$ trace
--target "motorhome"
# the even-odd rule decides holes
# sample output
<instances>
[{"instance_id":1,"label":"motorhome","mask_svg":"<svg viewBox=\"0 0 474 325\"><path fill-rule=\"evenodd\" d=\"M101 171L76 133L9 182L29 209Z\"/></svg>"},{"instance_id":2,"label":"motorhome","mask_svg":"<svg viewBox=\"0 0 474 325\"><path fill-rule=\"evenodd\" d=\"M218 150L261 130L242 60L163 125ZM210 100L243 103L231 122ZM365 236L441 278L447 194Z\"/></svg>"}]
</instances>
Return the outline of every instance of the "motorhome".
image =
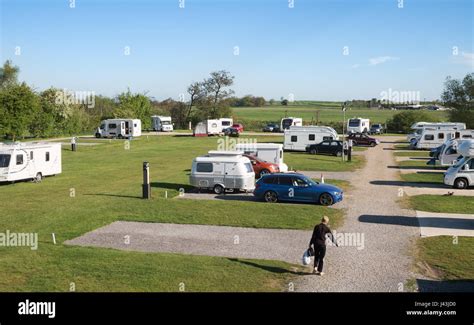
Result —
<instances>
[{"instance_id":1,"label":"motorhome","mask_svg":"<svg viewBox=\"0 0 474 325\"><path fill-rule=\"evenodd\" d=\"M152 122L152 127L154 131L163 132L169 132L173 131L172 117L168 116L163 116L153 115L155 116L151 116Z\"/></svg>"},{"instance_id":2,"label":"motorhome","mask_svg":"<svg viewBox=\"0 0 474 325\"><path fill-rule=\"evenodd\" d=\"M459 144L458 148L458 152L463 158L459 160L456 164L452 166L445 172L443 181L445 185L453 186L454 188L461 189L465 189L471 186L474 186L474 140L464 140Z\"/></svg>"},{"instance_id":3,"label":"motorhome","mask_svg":"<svg viewBox=\"0 0 474 325\"><path fill-rule=\"evenodd\" d=\"M333 128L325 126L293 126L288 129L284 131L284 150L306 151L306 147L312 144L317 144L325 140L339 140L337 133Z\"/></svg>"},{"instance_id":4,"label":"motorhome","mask_svg":"<svg viewBox=\"0 0 474 325\"><path fill-rule=\"evenodd\" d=\"M427 165L431 165L450 166L456 163L460 155L457 149L459 144L463 141L471 139L474 139L474 130L463 130L455 133L458 137L449 139L439 147L435 148L431 159L427 163Z\"/></svg>"},{"instance_id":5,"label":"motorhome","mask_svg":"<svg viewBox=\"0 0 474 325\"><path fill-rule=\"evenodd\" d=\"M195 158L192 163L190 178L191 185L200 189L206 189L213 190L215 194L221 194L228 190L251 192L255 187L255 174L251 162L247 157L243 157L243 152L231 151L209 151L207 155Z\"/></svg>"},{"instance_id":6,"label":"motorhome","mask_svg":"<svg viewBox=\"0 0 474 325\"><path fill-rule=\"evenodd\" d=\"M370 129L370 119L368 119L357 117L357 119L356 117L349 119L347 122L347 132L348 134L353 133L367 133Z\"/></svg>"},{"instance_id":7,"label":"motorhome","mask_svg":"<svg viewBox=\"0 0 474 325\"><path fill-rule=\"evenodd\" d=\"M281 118L280 131L281 132L282 132L287 129L288 129L292 126L301 126L303 125L303 121L302 118L290 117L286 117L282 119Z\"/></svg>"},{"instance_id":8,"label":"motorhome","mask_svg":"<svg viewBox=\"0 0 474 325\"><path fill-rule=\"evenodd\" d=\"M218 119L209 119L198 123L195 127L193 131L193 135L196 136L223 135L225 129L232 126L233 122L233 118L222 118Z\"/></svg>"},{"instance_id":9,"label":"motorhome","mask_svg":"<svg viewBox=\"0 0 474 325\"><path fill-rule=\"evenodd\" d=\"M462 130L466 129L466 123L448 122L440 122L436 123L428 122L417 122L412 124L411 129L415 131L407 135L407 139L410 143L414 139L418 140L423 132L424 129L435 129L442 130L440 129L451 130Z\"/></svg>"},{"instance_id":10,"label":"motorhome","mask_svg":"<svg viewBox=\"0 0 474 325\"><path fill-rule=\"evenodd\" d=\"M141 119L109 119L107 120L103 120L99 128L97 128L95 136L98 138L125 138L136 137L141 136Z\"/></svg>"},{"instance_id":11,"label":"motorhome","mask_svg":"<svg viewBox=\"0 0 474 325\"><path fill-rule=\"evenodd\" d=\"M430 149L435 148L444 144L447 140L454 139L459 139L461 140L466 139L470 139L474 138L474 130L463 130L443 129L439 129L425 128L419 138L413 140L410 144L411 149Z\"/></svg>"},{"instance_id":12,"label":"motorhome","mask_svg":"<svg viewBox=\"0 0 474 325\"><path fill-rule=\"evenodd\" d=\"M246 154L255 156L262 160L272 163L277 164L279 167L280 172L288 172L288 166L284 163L283 154L283 145L275 143L252 143L244 144L246 143L236 144L235 150L243 152Z\"/></svg>"},{"instance_id":13,"label":"motorhome","mask_svg":"<svg viewBox=\"0 0 474 325\"><path fill-rule=\"evenodd\" d=\"M27 142L21 143L20 142L9 144L0 144L0 182L12 182L20 180L26 180L30 179L39 182L44 177L62 173L61 148L61 143L41 142Z\"/></svg>"}]
</instances>

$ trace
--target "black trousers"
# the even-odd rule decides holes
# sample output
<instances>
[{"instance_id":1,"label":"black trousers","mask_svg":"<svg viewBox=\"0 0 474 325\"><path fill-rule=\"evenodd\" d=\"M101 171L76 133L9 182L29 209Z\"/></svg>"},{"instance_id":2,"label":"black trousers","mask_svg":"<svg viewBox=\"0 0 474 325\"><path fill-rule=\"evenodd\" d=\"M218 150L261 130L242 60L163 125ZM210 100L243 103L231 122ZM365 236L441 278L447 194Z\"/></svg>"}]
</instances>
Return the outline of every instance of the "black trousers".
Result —
<instances>
[{"instance_id":1,"label":"black trousers","mask_svg":"<svg viewBox=\"0 0 474 325\"><path fill-rule=\"evenodd\" d=\"M326 246L324 245L314 245L315 254L314 257L314 268L318 268L317 269L318 272L322 272L324 263L323 259L324 259L326 252Z\"/></svg>"}]
</instances>

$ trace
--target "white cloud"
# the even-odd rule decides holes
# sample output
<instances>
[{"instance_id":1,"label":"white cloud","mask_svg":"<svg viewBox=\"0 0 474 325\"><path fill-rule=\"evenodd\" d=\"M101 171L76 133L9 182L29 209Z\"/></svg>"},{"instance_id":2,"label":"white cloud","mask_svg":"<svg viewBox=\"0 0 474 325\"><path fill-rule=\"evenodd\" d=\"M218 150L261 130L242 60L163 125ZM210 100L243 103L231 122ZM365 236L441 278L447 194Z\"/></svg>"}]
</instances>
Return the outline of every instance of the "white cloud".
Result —
<instances>
[{"instance_id":1,"label":"white cloud","mask_svg":"<svg viewBox=\"0 0 474 325\"><path fill-rule=\"evenodd\" d=\"M474 53L466 52L461 52L461 54L455 57L455 62L462 64L463 64L469 67L474 68Z\"/></svg>"},{"instance_id":2,"label":"white cloud","mask_svg":"<svg viewBox=\"0 0 474 325\"><path fill-rule=\"evenodd\" d=\"M381 57L370 58L369 61L369 65L371 66L375 66L386 62L395 60L399 60L399 58L398 57L386 56L379 56Z\"/></svg>"}]
</instances>

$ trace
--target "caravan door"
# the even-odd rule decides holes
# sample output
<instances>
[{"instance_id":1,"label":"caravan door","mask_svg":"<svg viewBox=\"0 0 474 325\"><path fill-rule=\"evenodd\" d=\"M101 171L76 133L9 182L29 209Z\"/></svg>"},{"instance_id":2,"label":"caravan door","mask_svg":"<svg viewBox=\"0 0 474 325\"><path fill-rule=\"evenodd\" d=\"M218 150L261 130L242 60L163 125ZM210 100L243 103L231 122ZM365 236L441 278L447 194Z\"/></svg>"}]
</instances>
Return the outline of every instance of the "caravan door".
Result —
<instances>
[{"instance_id":1,"label":"caravan door","mask_svg":"<svg viewBox=\"0 0 474 325\"><path fill-rule=\"evenodd\" d=\"M224 184L225 188L235 188L236 186L237 163L231 163L227 162L223 164L224 166L224 170L225 174L224 179Z\"/></svg>"},{"instance_id":2,"label":"caravan door","mask_svg":"<svg viewBox=\"0 0 474 325\"><path fill-rule=\"evenodd\" d=\"M33 176L30 175L31 171L28 170L28 155L26 151L22 150L14 150L11 157L10 164L9 173L11 176L12 180L17 180L26 179Z\"/></svg>"}]
</instances>

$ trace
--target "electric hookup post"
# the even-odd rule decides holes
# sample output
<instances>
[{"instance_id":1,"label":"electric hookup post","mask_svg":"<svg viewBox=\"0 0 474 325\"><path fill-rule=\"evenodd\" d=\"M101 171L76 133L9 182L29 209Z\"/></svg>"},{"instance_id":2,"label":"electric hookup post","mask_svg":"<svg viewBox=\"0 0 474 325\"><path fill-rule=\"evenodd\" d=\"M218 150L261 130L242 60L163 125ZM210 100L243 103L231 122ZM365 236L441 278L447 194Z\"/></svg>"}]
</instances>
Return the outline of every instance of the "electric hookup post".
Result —
<instances>
[{"instance_id":1,"label":"electric hookup post","mask_svg":"<svg viewBox=\"0 0 474 325\"><path fill-rule=\"evenodd\" d=\"M77 139L76 137L72 137L71 140L71 149L74 153L76 150L76 145Z\"/></svg>"},{"instance_id":2,"label":"electric hookup post","mask_svg":"<svg viewBox=\"0 0 474 325\"><path fill-rule=\"evenodd\" d=\"M142 194L142 198L145 199L150 199L151 197L151 189L149 177L149 163L147 162L143 162L143 185L142 190L143 188Z\"/></svg>"},{"instance_id":3,"label":"electric hookup post","mask_svg":"<svg viewBox=\"0 0 474 325\"><path fill-rule=\"evenodd\" d=\"M353 142L350 138L348 141L348 161L351 161L352 154L352 150Z\"/></svg>"}]
</instances>

